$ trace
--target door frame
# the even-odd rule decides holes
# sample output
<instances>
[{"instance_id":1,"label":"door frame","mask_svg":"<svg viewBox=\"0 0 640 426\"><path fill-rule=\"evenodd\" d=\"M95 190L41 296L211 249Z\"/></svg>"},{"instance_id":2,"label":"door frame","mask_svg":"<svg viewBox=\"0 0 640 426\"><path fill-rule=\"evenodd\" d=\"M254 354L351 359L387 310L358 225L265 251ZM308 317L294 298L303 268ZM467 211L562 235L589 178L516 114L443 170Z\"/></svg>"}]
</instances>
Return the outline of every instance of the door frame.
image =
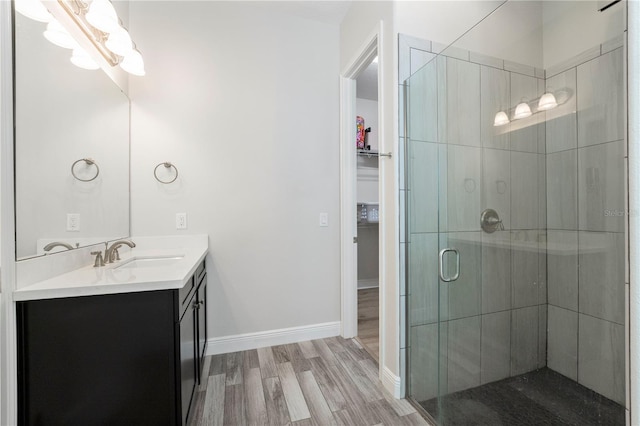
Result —
<instances>
[{"instance_id":1,"label":"door frame","mask_svg":"<svg viewBox=\"0 0 640 426\"><path fill-rule=\"evenodd\" d=\"M356 149L354 139L356 132L355 113L356 93L356 77L378 56L379 60L378 81L378 113L379 141L384 137L383 122L381 115L381 105L383 101L382 81L381 74L383 60L381 45L382 21L371 33L340 75L340 204L341 226L340 232L341 250L341 335L345 338L357 337L357 244L353 242L357 234L357 193L356 189L357 173ZM380 315L380 348L379 353L380 365L384 365L383 325L384 274L384 262L380 261L379 287L380 291L379 305ZM383 260L384 246L383 221L380 221L379 244L379 259ZM378 192L382 195L382 179L378 180ZM384 202L380 197L380 206Z\"/></svg>"},{"instance_id":2,"label":"door frame","mask_svg":"<svg viewBox=\"0 0 640 426\"><path fill-rule=\"evenodd\" d=\"M13 92L13 67L12 2L0 1L0 132L1 181L0 194L1 206L0 265L0 289L1 293L0 312L0 425L11 425L17 423L17 391L16 316L13 295L15 288L15 222L14 199L14 179Z\"/></svg>"}]
</instances>

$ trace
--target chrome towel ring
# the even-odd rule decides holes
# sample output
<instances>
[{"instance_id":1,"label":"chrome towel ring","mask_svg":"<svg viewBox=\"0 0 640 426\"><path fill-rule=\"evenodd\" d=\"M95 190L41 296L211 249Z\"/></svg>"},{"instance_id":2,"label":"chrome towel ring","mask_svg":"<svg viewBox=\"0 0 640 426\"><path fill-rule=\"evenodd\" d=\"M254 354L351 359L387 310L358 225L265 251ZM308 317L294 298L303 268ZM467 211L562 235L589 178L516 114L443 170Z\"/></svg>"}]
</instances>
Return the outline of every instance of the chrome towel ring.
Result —
<instances>
[{"instance_id":1,"label":"chrome towel ring","mask_svg":"<svg viewBox=\"0 0 640 426\"><path fill-rule=\"evenodd\" d=\"M163 184L169 184L173 182L177 179L178 175L178 170L175 165L174 165L170 162L162 162L164 163L159 163L154 169L154 176L157 181ZM173 169L175 172L175 176L170 180L163 180L159 178L157 173L160 166L164 166L167 169Z\"/></svg>"},{"instance_id":2,"label":"chrome towel ring","mask_svg":"<svg viewBox=\"0 0 640 426\"><path fill-rule=\"evenodd\" d=\"M74 178L80 181L85 182L89 182L95 180L98 176L100 171L98 166L96 162L92 159L88 158L83 158L85 159L80 159L74 162L71 167L71 172ZM88 179L79 178L75 171L75 166L81 162L85 162L87 167L94 166L95 166L95 175L92 177Z\"/></svg>"}]
</instances>

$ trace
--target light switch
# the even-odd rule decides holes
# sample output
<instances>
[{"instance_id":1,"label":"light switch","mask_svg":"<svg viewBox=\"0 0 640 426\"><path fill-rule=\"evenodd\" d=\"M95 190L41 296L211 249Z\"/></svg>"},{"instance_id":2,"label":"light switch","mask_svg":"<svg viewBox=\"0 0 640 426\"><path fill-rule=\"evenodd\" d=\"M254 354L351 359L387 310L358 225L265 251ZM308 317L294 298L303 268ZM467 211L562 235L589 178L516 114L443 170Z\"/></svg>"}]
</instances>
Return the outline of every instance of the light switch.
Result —
<instances>
[{"instance_id":1,"label":"light switch","mask_svg":"<svg viewBox=\"0 0 640 426\"><path fill-rule=\"evenodd\" d=\"M328 227L328 213L322 212L319 217L319 226L322 227Z\"/></svg>"}]
</instances>

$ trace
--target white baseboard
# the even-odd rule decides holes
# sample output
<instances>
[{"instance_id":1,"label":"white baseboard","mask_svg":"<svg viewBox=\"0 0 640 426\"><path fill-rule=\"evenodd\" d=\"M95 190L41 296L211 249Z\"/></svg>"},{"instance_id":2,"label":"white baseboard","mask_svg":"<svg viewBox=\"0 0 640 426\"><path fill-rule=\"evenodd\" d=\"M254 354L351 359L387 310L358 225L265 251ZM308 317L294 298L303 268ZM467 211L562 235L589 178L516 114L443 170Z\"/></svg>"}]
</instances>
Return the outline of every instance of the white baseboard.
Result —
<instances>
[{"instance_id":1,"label":"white baseboard","mask_svg":"<svg viewBox=\"0 0 640 426\"><path fill-rule=\"evenodd\" d=\"M386 367L383 367L382 374L382 381L384 388L392 394L394 398L401 398L402 394L401 381L401 377L397 376Z\"/></svg>"},{"instance_id":2,"label":"white baseboard","mask_svg":"<svg viewBox=\"0 0 640 426\"><path fill-rule=\"evenodd\" d=\"M336 336L340 335L341 327L341 322L329 322L304 326L250 333L228 336L212 338L207 340L207 344L206 355L211 355L248 350L277 345L293 343Z\"/></svg>"},{"instance_id":3,"label":"white baseboard","mask_svg":"<svg viewBox=\"0 0 640 426\"><path fill-rule=\"evenodd\" d=\"M379 279L377 278L371 278L369 279L359 279L357 283L357 286L358 290L362 289L366 289L370 288L379 287Z\"/></svg>"}]
</instances>

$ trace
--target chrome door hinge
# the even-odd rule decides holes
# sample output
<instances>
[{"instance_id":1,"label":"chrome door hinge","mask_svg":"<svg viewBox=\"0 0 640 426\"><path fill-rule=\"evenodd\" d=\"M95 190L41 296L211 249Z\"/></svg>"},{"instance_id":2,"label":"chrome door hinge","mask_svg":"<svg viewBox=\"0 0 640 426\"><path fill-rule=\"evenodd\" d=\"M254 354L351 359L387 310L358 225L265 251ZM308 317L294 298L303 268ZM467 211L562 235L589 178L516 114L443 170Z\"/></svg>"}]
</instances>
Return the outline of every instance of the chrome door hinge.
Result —
<instances>
[{"instance_id":1,"label":"chrome door hinge","mask_svg":"<svg viewBox=\"0 0 640 426\"><path fill-rule=\"evenodd\" d=\"M358 238L359 237L355 236L353 238L353 242L355 245L358 241Z\"/></svg>"}]
</instances>

